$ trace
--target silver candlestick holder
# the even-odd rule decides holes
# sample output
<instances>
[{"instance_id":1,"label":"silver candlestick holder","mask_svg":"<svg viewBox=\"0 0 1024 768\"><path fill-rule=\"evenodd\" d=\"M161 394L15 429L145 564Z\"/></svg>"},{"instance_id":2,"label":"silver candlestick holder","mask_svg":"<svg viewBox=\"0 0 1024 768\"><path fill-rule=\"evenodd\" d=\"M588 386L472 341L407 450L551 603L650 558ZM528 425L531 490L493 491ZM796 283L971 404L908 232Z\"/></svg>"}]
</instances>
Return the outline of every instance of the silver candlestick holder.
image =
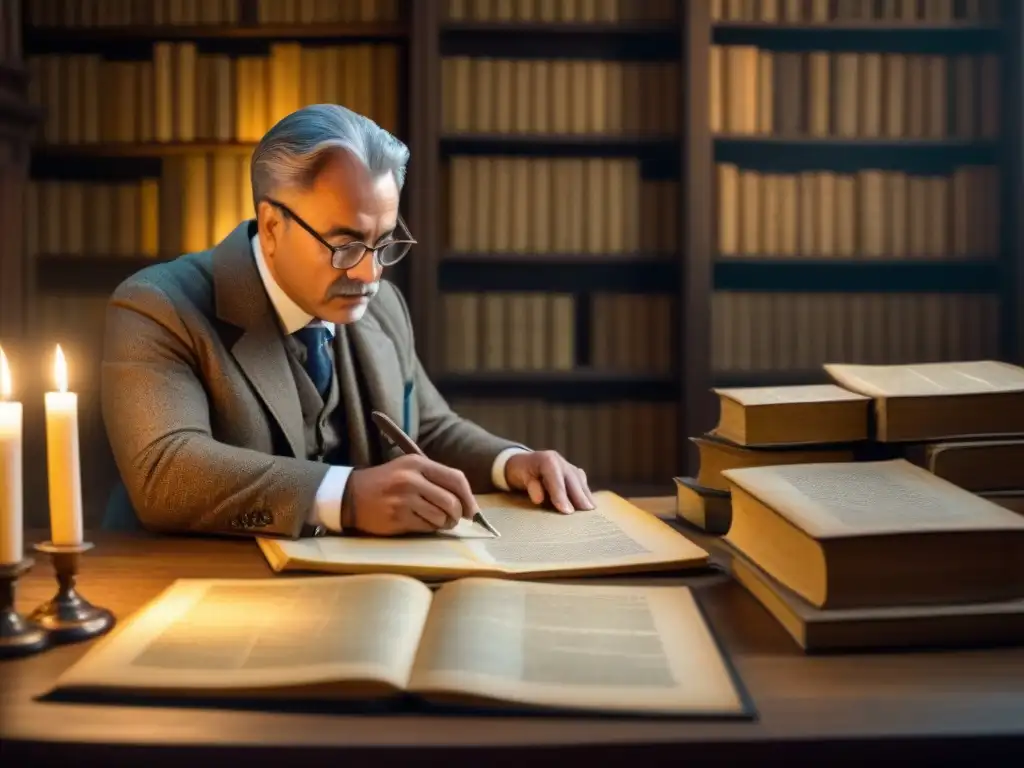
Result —
<instances>
[{"instance_id":1,"label":"silver candlestick holder","mask_svg":"<svg viewBox=\"0 0 1024 768\"><path fill-rule=\"evenodd\" d=\"M49 644L48 634L37 624L21 615L15 608L16 583L19 578L33 566L32 558L25 558L14 564L0 565L0 658L10 658L24 656L44 650Z\"/></svg>"},{"instance_id":2,"label":"silver candlestick holder","mask_svg":"<svg viewBox=\"0 0 1024 768\"><path fill-rule=\"evenodd\" d=\"M49 541L34 545L36 550L49 556L52 561L58 584L57 592L51 600L35 609L28 618L48 632L51 643L69 643L90 639L108 631L116 623L113 614L105 608L94 606L76 590L76 578L80 569L81 555L92 548L93 544L87 542L77 545L56 545Z\"/></svg>"}]
</instances>

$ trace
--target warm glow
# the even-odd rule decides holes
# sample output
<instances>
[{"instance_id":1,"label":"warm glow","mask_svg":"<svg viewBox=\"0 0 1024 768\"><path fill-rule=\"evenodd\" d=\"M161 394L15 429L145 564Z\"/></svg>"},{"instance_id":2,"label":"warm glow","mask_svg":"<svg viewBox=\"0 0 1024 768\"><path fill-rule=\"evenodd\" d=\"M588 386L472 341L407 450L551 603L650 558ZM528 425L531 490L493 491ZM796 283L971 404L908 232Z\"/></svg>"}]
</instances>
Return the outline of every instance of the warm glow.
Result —
<instances>
[{"instance_id":1,"label":"warm glow","mask_svg":"<svg viewBox=\"0 0 1024 768\"><path fill-rule=\"evenodd\" d=\"M68 386L68 377L67 366L63 352L59 344L56 346L55 370L55 378L57 385L58 392L67 392Z\"/></svg>"},{"instance_id":2,"label":"warm glow","mask_svg":"<svg viewBox=\"0 0 1024 768\"><path fill-rule=\"evenodd\" d=\"M0 349L0 399L4 400L9 399L12 395L13 390L11 374L6 356L1 346Z\"/></svg>"}]
</instances>

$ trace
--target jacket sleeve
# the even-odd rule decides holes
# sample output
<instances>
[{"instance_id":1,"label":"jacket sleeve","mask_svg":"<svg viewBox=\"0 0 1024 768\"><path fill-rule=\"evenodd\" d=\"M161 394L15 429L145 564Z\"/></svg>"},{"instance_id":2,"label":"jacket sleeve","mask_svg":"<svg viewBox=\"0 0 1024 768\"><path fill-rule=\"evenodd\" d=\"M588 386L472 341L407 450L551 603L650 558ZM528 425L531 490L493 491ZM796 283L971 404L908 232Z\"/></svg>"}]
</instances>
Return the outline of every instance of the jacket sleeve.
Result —
<instances>
[{"instance_id":1,"label":"jacket sleeve","mask_svg":"<svg viewBox=\"0 0 1024 768\"><path fill-rule=\"evenodd\" d=\"M474 493L488 493L497 490L492 479L492 468L499 453L508 448L524 446L491 433L479 425L456 414L428 376L415 350L414 334L407 306L400 292L389 284L392 301L399 316L401 340L412 374L413 388L419 413L419 431L413 437L428 456L435 461L461 470L466 476Z\"/></svg>"},{"instance_id":2,"label":"jacket sleeve","mask_svg":"<svg viewBox=\"0 0 1024 768\"><path fill-rule=\"evenodd\" d=\"M143 526L154 531L299 536L311 512L318 487L329 468L326 464L286 457L275 456L218 442L212 435L209 402L199 368L195 345L168 295L152 284L136 281L121 285L108 304L103 358L101 368L101 397L103 418L115 461L135 512Z\"/></svg>"}]
</instances>

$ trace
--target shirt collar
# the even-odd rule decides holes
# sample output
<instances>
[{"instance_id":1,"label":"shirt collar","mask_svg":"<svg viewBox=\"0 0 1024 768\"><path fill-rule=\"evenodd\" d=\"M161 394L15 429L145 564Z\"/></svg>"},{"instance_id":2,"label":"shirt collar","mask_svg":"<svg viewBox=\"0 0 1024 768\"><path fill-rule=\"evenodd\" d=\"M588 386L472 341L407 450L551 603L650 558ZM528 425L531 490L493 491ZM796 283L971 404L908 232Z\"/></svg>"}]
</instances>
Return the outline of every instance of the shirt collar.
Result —
<instances>
[{"instance_id":1,"label":"shirt collar","mask_svg":"<svg viewBox=\"0 0 1024 768\"><path fill-rule=\"evenodd\" d=\"M251 244L256 263L267 294L282 325L286 334L290 335L307 326L314 325L321 325L327 328L331 335L335 334L335 325L315 318L300 307L287 295L274 278L267 265L259 240L258 233L251 238Z\"/></svg>"}]
</instances>

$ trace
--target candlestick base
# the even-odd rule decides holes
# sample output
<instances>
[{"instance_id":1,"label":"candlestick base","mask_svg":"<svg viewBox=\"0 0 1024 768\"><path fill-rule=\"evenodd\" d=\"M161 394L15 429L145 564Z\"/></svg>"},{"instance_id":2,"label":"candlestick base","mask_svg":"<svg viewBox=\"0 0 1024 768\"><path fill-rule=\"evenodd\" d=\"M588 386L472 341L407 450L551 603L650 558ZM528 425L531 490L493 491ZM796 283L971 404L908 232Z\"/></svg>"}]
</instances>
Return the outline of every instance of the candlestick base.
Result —
<instances>
[{"instance_id":1,"label":"candlestick base","mask_svg":"<svg viewBox=\"0 0 1024 768\"><path fill-rule=\"evenodd\" d=\"M18 578L32 567L34 561L30 558L25 558L18 563L7 565L0 565L0 658L10 658L28 655L45 649L49 644L48 634L35 623L24 618L15 608L15 585Z\"/></svg>"},{"instance_id":2,"label":"candlestick base","mask_svg":"<svg viewBox=\"0 0 1024 768\"><path fill-rule=\"evenodd\" d=\"M94 546L88 542L78 545L54 545L51 541L35 545L35 550L49 555L52 560L58 583L58 591L52 599L35 609L28 617L48 632L51 643L70 643L90 639L106 632L116 623L112 613L106 609L94 606L78 593L75 583L79 568L81 555Z\"/></svg>"}]
</instances>

